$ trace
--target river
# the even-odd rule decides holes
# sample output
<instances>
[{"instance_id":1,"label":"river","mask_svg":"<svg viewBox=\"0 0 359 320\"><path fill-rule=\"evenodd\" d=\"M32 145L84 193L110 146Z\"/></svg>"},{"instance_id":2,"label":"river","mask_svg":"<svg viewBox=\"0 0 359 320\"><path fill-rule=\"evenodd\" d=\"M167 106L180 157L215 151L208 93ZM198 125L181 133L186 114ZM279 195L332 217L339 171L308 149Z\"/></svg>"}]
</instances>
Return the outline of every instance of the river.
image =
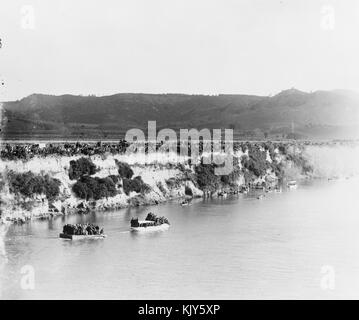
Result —
<instances>
[{"instance_id":1,"label":"river","mask_svg":"<svg viewBox=\"0 0 359 320\"><path fill-rule=\"evenodd\" d=\"M302 183L297 189L280 193L268 193L262 201L251 195L232 196L226 199L197 200L190 206L181 208L176 200L153 207L132 208L111 212L99 212L84 216L76 215L32 222L21 225L11 225L2 240L2 251L0 259L0 294L2 299L229 299L310 299L359 298L359 179L353 178L334 181L313 181ZM103 240L72 241L59 239L58 235L64 223L92 222L103 226L108 237ZM168 231L143 234L134 234L128 231L131 215L144 218L148 211L168 217L172 225ZM30 270L34 280L34 287L22 289L22 280Z\"/></svg>"}]
</instances>

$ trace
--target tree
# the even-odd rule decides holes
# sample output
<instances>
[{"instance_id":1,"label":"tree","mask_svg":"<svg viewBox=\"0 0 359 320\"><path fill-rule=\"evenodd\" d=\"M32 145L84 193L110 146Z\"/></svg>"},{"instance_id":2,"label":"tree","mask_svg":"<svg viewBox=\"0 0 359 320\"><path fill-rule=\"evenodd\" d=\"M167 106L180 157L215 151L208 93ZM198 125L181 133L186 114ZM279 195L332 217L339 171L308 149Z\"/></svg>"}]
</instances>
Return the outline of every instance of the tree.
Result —
<instances>
[{"instance_id":1,"label":"tree","mask_svg":"<svg viewBox=\"0 0 359 320\"><path fill-rule=\"evenodd\" d=\"M85 175L91 175L95 174L97 170L95 164L88 158L82 157L77 160L70 160L69 178L72 180L78 179Z\"/></svg>"},{"instance_id":2,"label":"tree","mask_svg":"<svg viewBox=\"0 0 359 320\"><path fill-rule=\"evenodd\" d=\"M45 194L48 199L53 199L58 196L60 191L59 187L61 183L59 180L51 177L47 174L43 176L44 175L36 175L30 171L22 173L16 173L12 170L8 173L9 189L10 193L21 194L27 197L32 197L37 194Z\"/></svg>"},{"instance_id":3,"label":"tree","mask_svg":"<svg viewBox=\"0 0 359 320\"><path fill-rule=\"evenodd\" d=\"M134 173L130 166L126 163L125 162L121 162L116 159L116 164L118 167L118 172L121 178L131 179Z\"/></svg>"},{"instance_id":4,"label":"tree","mask_svg":"<svg viewBox=\"0 0 359 320\"><path fill-rule=\"evenodd\" d=\"M193 193L192 189L188 186L185 186L185 195L193 197Z\"/></svg>"}]
</instances>

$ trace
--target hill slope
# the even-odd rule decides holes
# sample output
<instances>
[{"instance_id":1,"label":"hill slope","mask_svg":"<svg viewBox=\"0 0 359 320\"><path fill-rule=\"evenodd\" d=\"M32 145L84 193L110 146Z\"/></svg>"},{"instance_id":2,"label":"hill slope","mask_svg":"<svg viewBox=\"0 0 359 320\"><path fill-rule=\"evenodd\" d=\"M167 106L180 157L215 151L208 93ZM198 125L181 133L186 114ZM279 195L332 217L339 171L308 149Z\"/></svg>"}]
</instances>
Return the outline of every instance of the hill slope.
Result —
<instances>
[{"instance_id":1,"label":"hill slope","mask_svg":"<svg viewBox=\"0 0 359 320\"><path fill-rule=\"evenodd\" d=\"M21 138L41 138L106 139L123 137L127 129L135 128L147 129L147 121L156 119L158 128L171 128L177 130L181 128L233 128L237 138L250 139L277 138L290 137L294 127L294 137L313 138L359 138L359 94L346 91L319 91L308 93L293 89L288 89L272 97L245 95L220 95L216 96L171 94L117 94L103 97L66 95L58 96L34 94L17 101L3 103L2 113L2 137L6 139Z\"/></svg>"}]
</instances>

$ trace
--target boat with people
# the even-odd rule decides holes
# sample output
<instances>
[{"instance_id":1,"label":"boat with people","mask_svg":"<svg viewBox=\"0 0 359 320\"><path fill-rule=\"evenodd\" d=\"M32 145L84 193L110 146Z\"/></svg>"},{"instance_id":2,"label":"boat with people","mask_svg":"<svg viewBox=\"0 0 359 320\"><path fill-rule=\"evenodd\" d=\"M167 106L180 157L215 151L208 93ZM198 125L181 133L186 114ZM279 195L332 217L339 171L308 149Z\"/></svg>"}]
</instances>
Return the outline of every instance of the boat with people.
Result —
<instances>
[{"instance_id":1,"label":"boat with people","mask_svg":"<svg viewBox=\"0 0 359 320\"><path fill-rule=\"evenodd\" d=\"M255 190L259 190L264 191L266 190L265 186L262 184L256 184L254 188Z\"/></svg>"},{"instance_id":2,"label":"boat with people","mask_svg":"<svg viewBox=\"0 0 359 320\"><path fill-rule=\"evenodd\" d=\"M294 180L292 180L287 183L287 187L290 189L296 189L297 187L297 182Z\"/></svg>"},{"instance_id":3,"label":"boat with people","mask_svg":"<svg viewBox=\"0 0 359 320\"><path fill-rule=\"evenodd\" d=\"M218 192L218 197L221 197L226 198L228 194L227 193L226 191L222 191Z\"/></svg>"},{"instance_id":4,"label":"boat with people","mask_svg":"<svg viewBox=\"0 0 359 320\"><path fill-rule=\"evenodd\" d=\"M246 194L248 194L249 190L249 187L246 185L244 185L242 186L241 187L239 190L239 193Z\"/></svg>"},{"instance_id":5,"label":"boat with people","mask_svg":"<svg viewBox=\"0 0 359 320\"><path fill-rule=\"evenodd\" d=\"M274 190L275 193L282 193L282 188L280 187L276 187Z\"/></svg>"},{"instance_id":6,"label":"boat with people","mask_svg":"<svg viewBox=\"0 0 359 320\"><path fill-rule=\"evenodd\" d=\"M96 225L86 223L88 224L67 224L63 227L63 231L59 236L60 238L73 240L88 239L102 239L106 237L104 233L104 229Z\"/></svg>"},{"instance_id":7,"label":"boat with people","mask_svg":"<svg viewBox=\"0 0 359 320\"><path fill-rule=\"evenodd\" d=\"M191 204L191 202L189 200L185 199L181 201L180 204L182 206L187 206Z\"/></svg>"},{"instance_id":8,"label":"boat with people","mask_svg":"<svg viewBox=\"0 0 359 320\"><path fill-rule=\"evenodd\" d=\"M167 218L163 217L158 217L154 214L151 212L147 214L146 219L142 221L138 220L138 217L134 218L131 218L131 231L139 232L158 231L163 231L168 229L170 225L170 224Z\"/></svg>"}]
</instances>

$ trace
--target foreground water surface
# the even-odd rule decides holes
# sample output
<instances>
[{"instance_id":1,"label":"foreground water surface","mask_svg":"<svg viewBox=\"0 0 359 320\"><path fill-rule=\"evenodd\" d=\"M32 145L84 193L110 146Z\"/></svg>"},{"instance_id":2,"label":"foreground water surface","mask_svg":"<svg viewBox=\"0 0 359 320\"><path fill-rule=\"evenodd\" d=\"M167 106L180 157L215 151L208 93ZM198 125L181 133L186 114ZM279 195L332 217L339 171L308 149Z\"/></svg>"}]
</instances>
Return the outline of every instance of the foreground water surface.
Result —
<instances>
[{"instance_id":1,"label":"foreground water surface","mask_svg":"<svg viewBox=\"0 0 359 320\"><path fill-rule=\"evenodd\" d=\"M278 194L270 193L262 200L246 195L233 196L227 199L197 200L190 207L180 207L176 201L151 207L134 208L105 213L99 212L84 216L59 217L51 220L30 222L21 226L12 224L2 239L0 255L0 293L2 299L211 299L325 298L359 298L359 212L359 180L353 178L336 181L318 181L302 183L298 189ZM59 239L58 235L64 223L76 223L84 220L104 226L108 239L73 241ZM168 217L172 225L168 231L143 234L135 234L128 231L130 218L135 215L144 218L149 211ZM35 288L26 290L20 285L30 269L34 271Z\"/></svg>"}]
</instances>

